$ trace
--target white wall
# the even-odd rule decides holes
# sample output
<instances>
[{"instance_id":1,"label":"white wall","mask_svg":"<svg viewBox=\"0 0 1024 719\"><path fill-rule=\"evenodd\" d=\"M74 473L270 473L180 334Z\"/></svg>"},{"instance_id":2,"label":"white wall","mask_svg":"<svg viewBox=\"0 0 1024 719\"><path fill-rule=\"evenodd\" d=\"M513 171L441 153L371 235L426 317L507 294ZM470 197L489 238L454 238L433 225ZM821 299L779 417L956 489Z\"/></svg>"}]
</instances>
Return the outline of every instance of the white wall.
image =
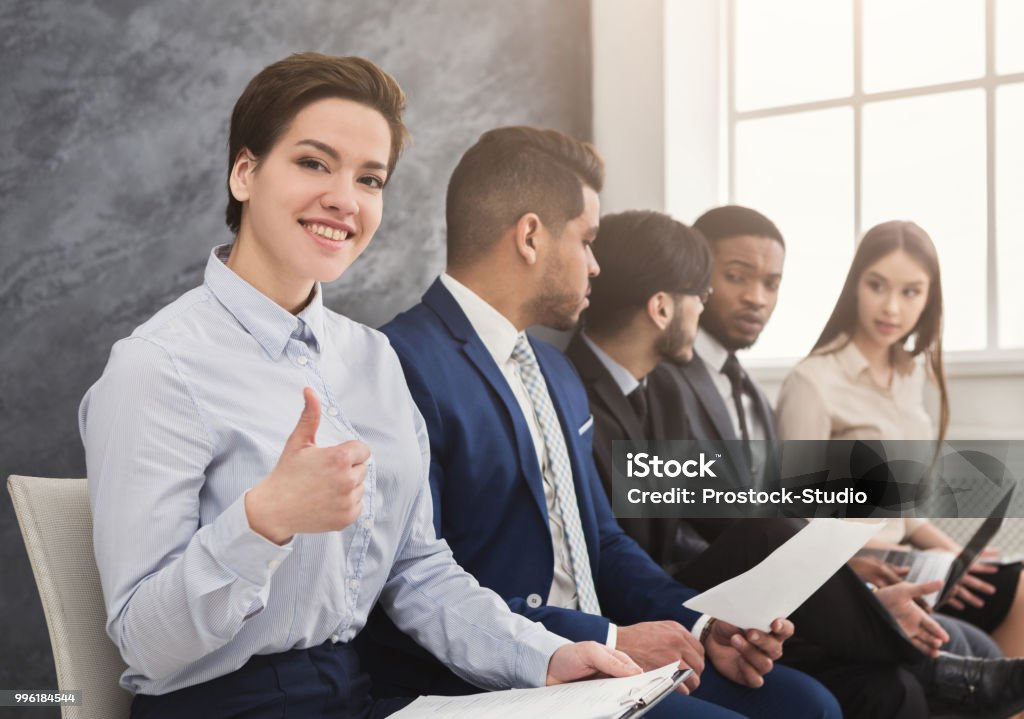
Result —
<instances>
[{"instance_id":1,"label":"white wall","mask_svg":"<svg viewBox=\"0 0 1024 719\"><path fill-rule=\"evenodd\" d=\"M594 0L592 7L594 128L596 143L606 161L606 181L602 197L602 212L616 212L637 208L664 209L665 175L664 51L662 30L664 6L663 0Z\"/></svg>"},{"instance_id":2,"label":"white wall","mask_svg":"<svg viewBox=\"0 0 1024 719\"><path fill-rule=\"evenodd\" d=\"M714 0L593 0L592 10L594 117L595 143L606 158L607 177L601 205L605 213L640 207L665 211L689 224L707 208L728 202L722 136L723 100L722 96L724 3ZM952 417L950 439L1024 439L1024 353L978 356L950 356L947 360ZM753 374L773 398L789 368L788 362L750 367Z\"/></svg>"},{"instance_id":3,"label":"white wall","mask_svg":"<svg viewBox=\"0 0 1024 719\"><path fill-rule=\"evenodd\" d=\"M594 129L596 143L605 158L607 174L602 200L602 211L615 212L637 208L663 210L689 223L724 195L720 180L719 104L720 0L592 0ZM686 172L667 172L668 168L687 167Z\"/></svg>"}]
</instances>

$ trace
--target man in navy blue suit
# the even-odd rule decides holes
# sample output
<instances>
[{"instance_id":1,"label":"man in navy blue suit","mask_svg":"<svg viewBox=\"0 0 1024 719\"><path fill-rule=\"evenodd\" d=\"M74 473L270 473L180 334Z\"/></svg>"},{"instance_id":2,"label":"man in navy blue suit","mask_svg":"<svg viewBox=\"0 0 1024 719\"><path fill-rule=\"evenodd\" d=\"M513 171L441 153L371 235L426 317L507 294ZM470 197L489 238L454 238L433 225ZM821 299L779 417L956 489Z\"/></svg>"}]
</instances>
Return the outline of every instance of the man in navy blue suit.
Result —
<instances>
[{"instance_id":1,"label":"man in navy blue suit","mask_svg":"<svg viewBox=\"0 0 1024 719\"><path fill-rule=\"evenodd\" d=\"M382 328L396 351L429 432L435 527L450 545L457 561L483 584L500 594L512 609L573 640L597 640L623 650L647 670L677 661L696 671L680 692L661 704L651 716L736 717L840 717L834 698L811 678L775 663L794 627L787 619L774 620L771 633L746 631L681 606L695 592L673 580L616 524L591 456L593 425L584 388L568 360L553 347L525 336L524 328L537 324L563 330L573 326L587 303L590 279L600 272L590 247L597 233L603 164L593 147L557 132L513 126L488 132L463 156L450 181L447 200L448 267L419 304ZM474 691L396 630L379 612L362 635L362 658L374 679L374 696Z\"/></svg>"}]
</instances>

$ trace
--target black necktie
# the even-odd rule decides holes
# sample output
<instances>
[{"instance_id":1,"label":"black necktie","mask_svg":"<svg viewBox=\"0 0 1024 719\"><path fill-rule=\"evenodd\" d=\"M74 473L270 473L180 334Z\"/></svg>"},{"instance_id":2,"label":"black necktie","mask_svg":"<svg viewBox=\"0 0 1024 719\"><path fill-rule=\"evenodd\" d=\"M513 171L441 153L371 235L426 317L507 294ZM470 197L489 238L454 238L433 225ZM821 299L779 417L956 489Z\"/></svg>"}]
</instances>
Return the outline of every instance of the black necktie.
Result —
<instances>
[{"instance_id":1,"label":"black necktie","mask_svg":"<svg viewBox=\"0 0 1024 719\"><path fill-rule=\"evenodd\" d=\"M722 368L722 372L729 379L743 443L745 457L748 467L752 467L752 454L750 444L750 435L742 398L748 381L744 371L734 353L730 353Z\"/></svg>"},{"instance_id":2,"label":"black necktie","mask_svg":"<svg viewBox=\"0 0 1024 719\"><path fill-rule=\"evenodd\" d=\"M649 435L648 412L648 400L646 394L646 389L644 384L639 384L627 397L636 414L645 435ZM645 437L650 439L651 437Z\"/></svg>"}]
</instances>

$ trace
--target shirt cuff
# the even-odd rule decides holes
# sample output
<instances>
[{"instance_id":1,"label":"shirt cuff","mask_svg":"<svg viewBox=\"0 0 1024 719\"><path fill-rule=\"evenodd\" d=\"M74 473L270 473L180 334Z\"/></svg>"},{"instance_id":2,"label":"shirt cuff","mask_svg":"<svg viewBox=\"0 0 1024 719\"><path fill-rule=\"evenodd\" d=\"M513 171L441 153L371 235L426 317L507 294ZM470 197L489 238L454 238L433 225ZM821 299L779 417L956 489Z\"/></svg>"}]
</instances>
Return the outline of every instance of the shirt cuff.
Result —
<instances>
[{"instance_id":1,"label":"shirt cuff","mask_svg":"<svg viewBox=\"0 0 1024 719\"><path fill-rule=\"evenodd\" d=\"M266 586L279 565L292 553L294 538L284 545L277 545L251 529L245 510L245 498L247 492L237 498L210 526L210 532L207 536L207 550L225 567L242 579L258 586Z\"/></svg>"},{"instance_id":2,"label":"shirt cuff","mask_svg":"<svg viewBox=\"0 0 1024 719\"><path fill-rule=\"evenodd\" d=\"M522 636L520 641L517 662L517 688L542 687L546 685L549 664L552 656L559 648L572 642L543 628L543 624L535 623L534 630Z\"/></svg>"},{"instance_id":3,"label":"shirt cuff","mask_svg":"<svg viewBox=\"0 0 1024 719\"><path fill-rule=\"evenodd\" d=\"M608 632L606 640L606 646L611 649L616 649L617 643L617 624L609 622Z\"/></svg>"},{"instance_id":4,"label":"shirt cuff","mask_svg":"<svg viewBox=\"0 0 1024 719\"><path fill-rule=\"evenodd\" d=\"M705 627L712 617L707 614L702 614L696 621L690 630L690 633L699 640Z\"/></svg>"}]
</instances>

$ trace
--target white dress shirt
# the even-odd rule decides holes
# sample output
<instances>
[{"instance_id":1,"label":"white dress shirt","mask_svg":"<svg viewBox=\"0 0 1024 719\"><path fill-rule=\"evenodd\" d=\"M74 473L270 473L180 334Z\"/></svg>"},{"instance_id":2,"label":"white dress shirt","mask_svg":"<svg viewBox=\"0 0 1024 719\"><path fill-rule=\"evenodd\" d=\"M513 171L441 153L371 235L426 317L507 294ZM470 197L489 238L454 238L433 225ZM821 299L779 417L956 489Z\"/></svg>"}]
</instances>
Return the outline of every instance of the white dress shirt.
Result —
<instances>
[{"instance_id":1,"label":"white dress shirt","mask_svg":"<svg viewBox=\"0 0 1024 719\"><path fill-rule=\"evenodd\" d=\"M641 380L637 380L632 373L620 364L584 333L581 334L585 343L591 350L609 373L624 396L627 397L641 385L646 385L646 376Z\"/></svg>"},{"instance_id":2,"label":"white dress shirt","mask_svg":"<svg viewBox=\"0 0 1024 719\"><path fill-rule=\"evenodd\" d=\"M554 478L547 463L543 436L536 420L533 404L519 374L517 363L511 357L518 337L522 334L508 319L469 288L448 274L444 272L439 279L453 297L490 354L507 382L526 420L543 480L543 487L554 551L554 576L547 602L550 606L572 609L578 609L578 596L569 553L569 549L560 513L556 506ZM610 624L607 644L614 648L617 632L615 625Z\"/></svg>"},{"instance_id":3,"label":"white dress shirt","mask_svg":"<svg viewBox=\"0 0 1024 719\"><path fill-rule=\"evenodd\" d=\"M740 427L730 379L721 371L730 353L717 340L702 328L700 328L695 339L694 348L698 356L705 364L717 390L723 399L736 435L740 438ZM746 417L749 440L767 440L767 431L753 398L744 392L741 399Z\"/></svg>"}]
</instances>

